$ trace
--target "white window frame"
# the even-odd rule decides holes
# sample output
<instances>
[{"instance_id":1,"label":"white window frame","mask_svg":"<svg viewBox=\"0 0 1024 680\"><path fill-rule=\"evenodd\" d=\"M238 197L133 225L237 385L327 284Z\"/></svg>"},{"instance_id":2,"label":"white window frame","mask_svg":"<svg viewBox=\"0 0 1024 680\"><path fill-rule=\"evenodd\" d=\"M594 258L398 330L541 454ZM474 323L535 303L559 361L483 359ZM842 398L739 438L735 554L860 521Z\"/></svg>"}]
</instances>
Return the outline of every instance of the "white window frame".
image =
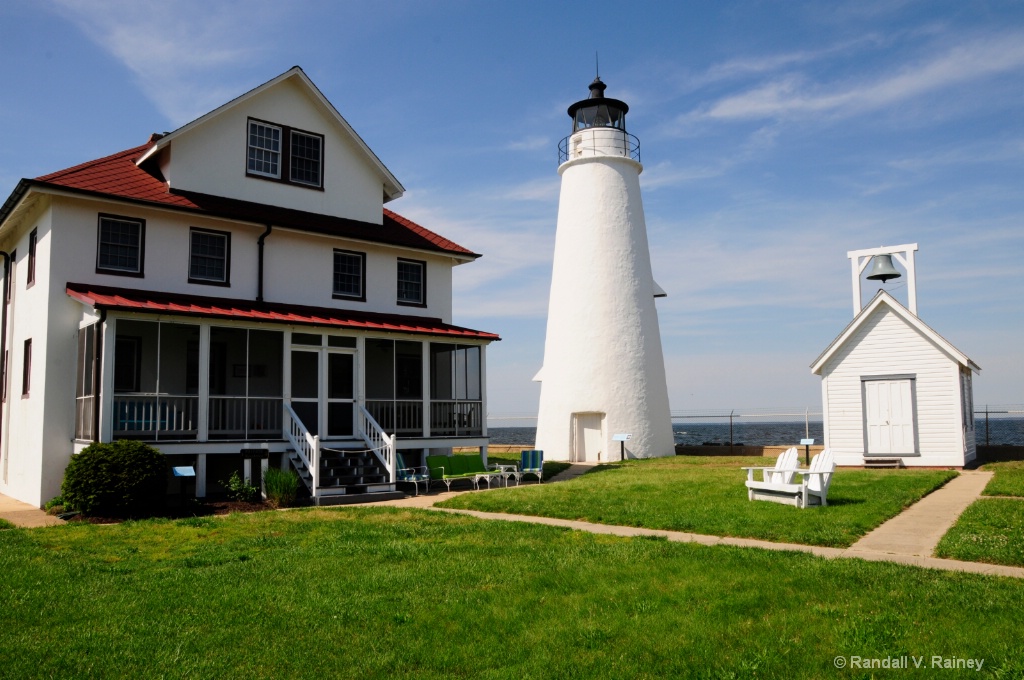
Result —
<instances>
[{"instance_id":1,"label":"white window frame","mask_svg":"<svg viewBox=\"0 0 1024 680\"><path fill-rule=\"evenodd\" d=\"M426 307L427 286L426 275L427 266L425 261L415 260L402 258L398 258L398 265L396 268L396 300L399 305ZM407 265L415 265L419 267L420 273L419 281L420 289L420 296L418 300L415 300L402 297L400 268L402 264Z\"/></svg>"},{"instance_id":2,"label":"white window frame","mask_svg":"<svg viewBox=\"0 0 1024 680\"><path fill-rule=\"evenodd\" d=\"M189 248L188 281L192 283L216 285L230 285L231 236L230 232L191 227L189 235ZM194 275L192 268L194 252L194 237L198 234L209 237L218 237L224 240L224 257L223 278L211 278Z\"/></svg>"},{"instance_id":3,"label":"white window frame","mask_svg":"<svg viewBox=\"0 0 1024 680\"><path fill-rule=\"evenodd\" d=\"M254 119L248 119L247 136L246 170L247 174L276 179L280 179L283 162L283 150L284 132L281 126ZM277 145L279 147L275 150L260 146L253 146L252 139L254 126L277 131L278 135ZM266 153L276 154L276 173L254 169L251 165L252 161L250 155L253 149Z\"/></svg>"},{"instance_id":4,"label":"white window frame","mask_svg":"<svg viewBox=\"0 0 1024 680\"><path fill-rule=\"evenodd\" d=\"M322 186L323 170L324 142L324 137L318 134L305 132L299 130L291 129L289 132L289 155L288 182L318 188ZM296 142L296 137L302 137L315 140L318 144L318 155L316 159L315 158L317 175L316 180L313 182L295 178L294 173L296 162L296 158L295 151L297 147Z\"/></svg>"},{"instance_id":5,"label":"white window frame","mask_svg":"<svg viewBox=\"0 0 1024 680\"><path fill-rule=\"evenodd\" d=\"M366 301L366 254L361 252L338 249L334 249L333 254L332 283L332 295L334 299L340 299L356 301ZM341 292L335 287L333 277L338 274L337 265L337 257L340 255L346 257L351 257L357 259L360 264L359 281L360 291L356 294Z\"/></svg>"}]
</instances>

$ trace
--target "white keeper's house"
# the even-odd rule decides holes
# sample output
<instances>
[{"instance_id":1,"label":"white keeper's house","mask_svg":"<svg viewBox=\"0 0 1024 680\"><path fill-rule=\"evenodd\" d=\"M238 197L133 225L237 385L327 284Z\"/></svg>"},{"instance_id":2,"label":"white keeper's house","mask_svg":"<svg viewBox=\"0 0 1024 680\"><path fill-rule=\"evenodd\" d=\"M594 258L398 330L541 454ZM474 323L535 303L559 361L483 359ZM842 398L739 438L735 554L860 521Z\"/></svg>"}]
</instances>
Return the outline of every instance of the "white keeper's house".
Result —
<instances>
[{"instance_id":1,"label":"white keeper's house","mask_svg":"<svg viewBox=\"0 0 1024 680\"><path fill-rule=\"evenodd\" d=\"M6 269L2 315L3 397L0 436L0 492L38 506L58 494L69 457L92 442L130 438L148 441L170 456L175 465L194 466L196 495L240 467L242 457L261 456L298 468L314 497L394 490L397 447L413 465L425 452L477 445L486 456L486 347L497 335L452 325L452 269L480 256L382 206L404 194L404 188L299 67L294 68L173 132L154 136L141 146L20 183L0 209L0 249Z\"/></svg>"}]
</instances>

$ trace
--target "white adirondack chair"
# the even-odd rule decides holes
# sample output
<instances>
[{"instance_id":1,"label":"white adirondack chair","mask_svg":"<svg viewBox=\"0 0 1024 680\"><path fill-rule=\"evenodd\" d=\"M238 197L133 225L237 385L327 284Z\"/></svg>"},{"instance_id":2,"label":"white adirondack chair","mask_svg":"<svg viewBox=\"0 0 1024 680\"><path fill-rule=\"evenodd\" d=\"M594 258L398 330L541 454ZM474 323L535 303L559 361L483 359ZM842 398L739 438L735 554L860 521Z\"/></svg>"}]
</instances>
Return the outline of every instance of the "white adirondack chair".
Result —
<instances>
[{"instance_id":1,"label":"white adirondack chair","mask_svg":"<svg viewBox=\"0 0 1024 680\"><path fill-rule=\"evenodd\" d=\"M749 500L763 500L794 505L799 508L805 508L811 505L827 505L827 494L835 469L834 456L828 448L812 458L809 470L796 470L795 474L802 475L801 483L747 480L746 484Z\"/></svg>"},{"instance_id":2,"label":"white adirondack chair","mask_svg":"<svg viewBox=\"0 0 1024 680\"><path fill-rule=\"evenodd\" d=\"M778 456L776 463L773 467L745 467L740 469L746 470L748 474L747 481L755 481L755 471L761 470L761 482L791 484L795 474L799 467L799 457L796 447L791 447Z\"/></svg>"}]
</instances>

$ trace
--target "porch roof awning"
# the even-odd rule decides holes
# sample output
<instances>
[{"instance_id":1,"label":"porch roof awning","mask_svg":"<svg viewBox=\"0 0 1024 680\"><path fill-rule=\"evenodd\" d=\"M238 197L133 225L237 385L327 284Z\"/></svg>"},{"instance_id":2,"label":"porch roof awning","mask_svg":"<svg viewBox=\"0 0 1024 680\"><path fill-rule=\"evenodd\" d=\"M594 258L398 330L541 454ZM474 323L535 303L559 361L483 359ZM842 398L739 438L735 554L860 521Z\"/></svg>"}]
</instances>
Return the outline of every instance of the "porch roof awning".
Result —
<instances>
[{"instance_id":1,"label":"porch roof awning","mask_svg":"<svg viewBox=\"0 0 1024 680\"><path fill-rule=\"evenodd\" d=\"M501 340L497 334L446 324L437 318L379 313L212 297L118 288L69 282L65 290L70 297L96 309L240 320L341 328L355 330L406 333L490 341Z\"/></svg>"}]
</instances>

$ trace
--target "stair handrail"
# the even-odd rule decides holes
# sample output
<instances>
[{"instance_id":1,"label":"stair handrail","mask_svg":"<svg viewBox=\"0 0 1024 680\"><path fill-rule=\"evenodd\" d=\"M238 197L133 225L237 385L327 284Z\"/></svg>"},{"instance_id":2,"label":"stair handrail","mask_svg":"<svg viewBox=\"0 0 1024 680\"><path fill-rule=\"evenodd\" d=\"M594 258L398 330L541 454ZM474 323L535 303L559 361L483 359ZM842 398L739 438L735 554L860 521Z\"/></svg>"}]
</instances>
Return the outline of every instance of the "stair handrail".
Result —
<instances>
[{"instance_id":1,"label":"stair handrail","mask_svg":"<svg viewBox=\"0 0 1024 680\"><path fill-rule=\"evenodd\" d=\"M318 435L312 435L292 409L290 404L282 401L285 427L284 433L296 452L299 458L310 474L310 491L314 498L318 495L317 490L319 486L320 466L320 440Z\"/></svg>"},{"instance_id":2,"label":"stair handrail","mask_svg":"<svg viewBox=\"0 0 1024 680\"><path fill-rule=\"evenodd\" d=\"M368 446L382 463L388 473L389 483L395 483L396 477L396 445L397 435L388 435L362 404L357 404L359 411L360 434Z\"/></svg>"}]
</instances>

